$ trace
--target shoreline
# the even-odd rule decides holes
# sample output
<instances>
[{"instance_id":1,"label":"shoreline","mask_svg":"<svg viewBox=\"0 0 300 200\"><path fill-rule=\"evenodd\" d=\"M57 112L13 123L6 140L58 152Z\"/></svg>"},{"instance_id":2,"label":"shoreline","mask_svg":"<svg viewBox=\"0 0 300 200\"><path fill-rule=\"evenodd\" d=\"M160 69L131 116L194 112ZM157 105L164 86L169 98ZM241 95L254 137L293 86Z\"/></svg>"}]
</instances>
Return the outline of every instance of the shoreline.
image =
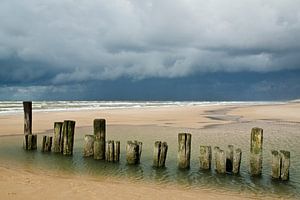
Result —
<instances>
[{"instance_id":1,"label":"shoreline","mask_svg":"<svg viewBox=\"0 0 300 200\"><path fill-rule=\"evenodd\" d=\"M275 104L257 105L198 105L176 106L176 105L160 108L160 107L126 108L102 110L85 110L54 111L33 111L33 133L38 134L46 131L53 130L53 126L54 122L69 119L76 121L76 127L81 127L92 126L93 120L97 118L105 118L110 125L152 125L172 127L204 129L208 127L236 122L263 120L289 122L300 122L300 115L296 115L300 112L300 102L286 102L279 105L277 101ZM23 112L19 113L0 115L0 126L5 128L0 129L0 136L5 135L23 135Z\"/></svg>"},{"instance_id":2,"label":"shoreline","mask_svg":"<svg viewBox=\"0 0 300 200\"><path fill-rule=\"evenodd\" d=\"M93 120L97 118L106 118L107 124L114 125L152 125L187 128L202 128L207 125L224 124L226 121L215 119L211 119L207 117L211 114L206 111L215 111L221 109L233 107L220 105L219 106L211 105L208 106L175 106L158 108L160 107L149 108L128 108L105 110L95 110L87 111L88 110L77 111L44 112L40 111L36 112L33 109L33 128L32 126L33 133L41 133L53 129L54 122L61 121L68 119L76 120L76 127L92 126ZM0 129L0 135L5 135L22 134L23 130L23 113L8 115L0 115L0 126L7 128L5 129Z\"/></svg>"}]
</instances>

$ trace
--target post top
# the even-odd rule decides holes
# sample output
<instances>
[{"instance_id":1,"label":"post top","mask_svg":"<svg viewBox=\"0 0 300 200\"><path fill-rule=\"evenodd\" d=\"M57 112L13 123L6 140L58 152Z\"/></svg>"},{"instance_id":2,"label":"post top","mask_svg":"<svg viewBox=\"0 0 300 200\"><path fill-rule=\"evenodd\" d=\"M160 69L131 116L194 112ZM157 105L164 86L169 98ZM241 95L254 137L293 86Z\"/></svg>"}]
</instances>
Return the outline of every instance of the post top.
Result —
<instances>
[{"instance_id":1,"label":"post top","mask_svg":"<svg viewBox=\"0 0 300 200\"><path fill-rule=\"evenodd\" d=\"M271 150L271 154L276 155L278 155L279 154L277 150Z\"/></svg>"},{"instance_id":2,"label":"post top","mask_svg":"<svg viewBox=\"0 0 300 200\"><path fill-rule=\"evenodd\" d=\"M281 155L282 154L286 157L290 158L290 152L289 151L281 150L280 151Z\"/></svg>"}]
</instances>

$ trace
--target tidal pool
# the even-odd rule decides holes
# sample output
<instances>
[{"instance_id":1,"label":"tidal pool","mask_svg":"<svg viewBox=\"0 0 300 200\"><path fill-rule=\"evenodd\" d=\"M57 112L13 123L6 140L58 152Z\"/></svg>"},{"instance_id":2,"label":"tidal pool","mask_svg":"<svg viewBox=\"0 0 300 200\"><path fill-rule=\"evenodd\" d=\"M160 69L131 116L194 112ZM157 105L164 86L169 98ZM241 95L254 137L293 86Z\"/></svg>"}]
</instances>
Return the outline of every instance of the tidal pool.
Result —
<instances>
[{"instance_id":1,"label":"tidal pool","mask_svg":"<svg viewBox=\"0 0 300 200\"><path fill-rule=\"evenodd\" d=\"M2 165L11 166L24 169L33 172L57 174L59 176L64 174L73 175L88 176L98 180L112 178L123 179L134 182L138 181L180 186L186 189L204 189L221 192L232 192L250 194L260 197L300 198L300 123L265 121L256 121L254 122L247 122L213 126L200 129L172 128L172 127L115 125L107 127L107 140L117 140L121 141L121 154L120 163L109 163L82 157L83 137L86 134L92 134L92 127L86 127L76 128L75 135L74 151L73 156L69 157L53 153L44 153L40 152L41 146L42 135L49 134L53 135L52 130L38 135L38 151L24 151L22 148L22 135L18 136L6 136L0 137L0 161ZM232 175L220 175L215 173L213 166L211 171L205 171L199 170L199 145L205 145L218 146L224 149L230 144L234 145L237 148L241 148L243 152L240 175L236 176ZM264 129L263 153L263 173L261 177L255 178L251 177L248 171L248 164L250 144L250 134L251 128L257 126ZM281 150L287 150L291 152L290 180L286 182L275 181L271 179L270 175L271 167L271 157L270 153L272 149ZM177 134L180 132L188 132L192 133L192 144L191 167L189 170L179 170L177 167ZM143 150L140 164L136 166L129 166L126 164L125 151L125 145L127 140L138 140L143 142ZM156 140L166 141L169 147L165 169L156 169L152 167L153 147Z\"/></svg>"}]
</instances>

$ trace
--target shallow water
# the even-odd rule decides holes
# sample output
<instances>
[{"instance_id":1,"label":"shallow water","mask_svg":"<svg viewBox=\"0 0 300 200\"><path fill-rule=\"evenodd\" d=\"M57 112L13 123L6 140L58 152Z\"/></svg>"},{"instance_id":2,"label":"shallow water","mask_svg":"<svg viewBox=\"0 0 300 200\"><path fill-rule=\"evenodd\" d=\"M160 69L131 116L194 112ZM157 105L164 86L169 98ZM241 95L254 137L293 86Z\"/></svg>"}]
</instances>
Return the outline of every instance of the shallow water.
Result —
<instances>
[{"instance_id":1,"label":"shallow water","mask_svg":"<svg viewBox=\"0 0 300 200\"><path fill-rule=\"evenodd\" d=\"M66 157L59 154L49 153L42 153L40 150L42 135L37 136L39 145L37 151L30 152L22 150L22 136L12 136L0 137L0 160L3 165L18 167L32 172L37 171L40 173L54 172L59 175L63 174L88 176L94 179L108 179L112 177L116 178L125 179L133 182L137 181L150 182L157 184L161 184L176 185L188 189L204 189L221 192L251 193L260 197L271 196L285 198L296 198L300 197L300 147L298 143L300 140L300 124L296 123L280 122L257 121L214 126L203 129L190 129L150 126L120 126L116 125L107 127L107 139L117 140L121 140L121 159L120 163L107 163L103 161L97 161L90 158L82 158L83 135L92 133L92 127L77 128L75 134L74 155L71 157ZM205 145L218 146L225 149L228 144L232 144L237 148L241 148L243 152L242 158L241 171L240 176L226 175L219 175L215 173L213 169L209 171L203 171L199 170L199 144ZM263 160L263 175L259 178L251 178L248 172L248 163L250 143L250 131L253 126L258 126L264 129ZM291 157L290 180L286 182L272 181L270 176L271 164L270 166L271 158L270 151L273 149L281 150L282 149L291 151ZM192 132L192 149L191 168L188 170L177 170L177 134L180 132ZM126 165L125 152L125 145L127 140L138 140L143 142L143 151L140 165L136 166L130 166ZM156 169L152 168L152 161L153 145L156 140L167 141L169 148L165 169Z\"/></svg>"}]
</instances>

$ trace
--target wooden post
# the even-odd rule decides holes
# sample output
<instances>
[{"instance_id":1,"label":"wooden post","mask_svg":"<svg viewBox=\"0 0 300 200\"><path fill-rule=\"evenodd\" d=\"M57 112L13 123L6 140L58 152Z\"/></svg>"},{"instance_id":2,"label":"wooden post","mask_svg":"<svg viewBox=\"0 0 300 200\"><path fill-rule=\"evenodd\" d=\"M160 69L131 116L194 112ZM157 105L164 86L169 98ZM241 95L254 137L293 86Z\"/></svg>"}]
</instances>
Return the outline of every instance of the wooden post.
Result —
<instances>
[{"instance_id":1,"label":"wooden post","mask_svg":"<svg viewBox=\"0 0 300 200\"><path fill-rule=\"evenodd\" d=\"M104 160L105 158L105 147L106 129L106 123L105 119L95 119L94 122L94 134L95 138L94 147L94 157L95 159Z\"/></svg>"},{"instance_id":2,"label":"wooden post","mask_svg":"<svg viewBox=\"0 0 300 200\"><path fill-rule=\"evenodd\" d=\"M102 147L105 146L104 141L102 141L95 139L94 144L94 159L98 160L102 160L105 159L105 155L103 158L103 154Z\"/></svg>"},{"instance_id":3,"label":"wooden post","mask_svg":"<svg viewBox=\"0 0 300 200\"><path fill-rule=\"evenodd\" d=\"M104 140L105 142L106 132L106 120L104 119L95 119L94 122L94 131L95 139L97 139Z\"/></svg>"},{"instance_id":4,"label":"wooden post","mask_svg":"<svg viewBox=\"0 0 300 200\"><path fill-rule=\"evenodd\" d=\"M84 143L83 156L85 157L89 157L94 155L94 143L95 139L94 135L85 135L84 138Z\"/></svg>"},{"instance_id":5,"label":"wooden post","mask_svg":"<svg viewBox=\"0 0 300 200\"><path fill-rule=\"evenodd\" d=\"M37 148L37 135L33 134L32 135L32 145L31 146L32 150L36 150Z\"/></svg>"},{"instance_id":6,"label":"wooden post","mask_svg":"<svg viewBox=\"0 0 300 200\"><path fill-rule=\"evenodd\" d=\"M47 136L43 136L42 143L42 147L41 151L44 152L46 144Z\"/></svg>"},{"instance_id":7,"label":"wooden post","mask_svg":"<svg viewBox=\"0 0 300 200\"><path fill-rule=\"evenodd\" d=\"M136 141L134 141L138 144L139 148L139 155L138 153L139 157L139 162L141 157L142 151L142 142Z\"/></svg>"},{"instance_id":8,"label":"wooden post","mask_svg":"<svg viewBox=\"0 0 300 200\"><path fill-rule=\"evenodd\" d=\"M114 162L119 162L120 158L120 141L116 141L114 147L115 147L114 152L115 156L114 154Z\"/></svg>"},{"instance_id":9,"label":"wooden post","mask_svg":"<svg viewBox=\"0 0 300 200\"><path fill-rule=\"evenodd\" d=\"M189 133L179 133L178 136L178 167L181 169L187 169L190 167L190 163L191 147L191 134Z\"/></svg>"},{"instance_id":10,"label":"wooden post","mask_svg":"<svg viewBox=\"0 0 300 200\"><path fill-rule=\"evenodd\" d=\"M23 102L24 118L24 131L23 148L26 150L33 150L37 149L37 135L32 135L32 102L30 101L26 102L26 101Z\"/></svg>"},{"instance_id":11,"label":"wooden post","mask_svg":"<svg viewBox=\"0 0 300 200\"><path fill-rule=\"evenodd\" d=\"M41 151L44 152L51 152L52 142L52 137L48 136L43 136L42 145L42 147Z\"/></svg>"},{"instance_id":12,"label":"wooden post","mask_svg":"<svg viewBox=\"0 0 300 200\"><path fill-rule=\"evenodd\" d=\"M31 135L32 133L32 103L31 101L27 102L25 101L23 102L24 116L24 134L27 135Z\"/></svg>"},{"instance_id":13,"label":"wooden post","mask_svg":"<svg viewBox=\"0 0 300 200\"><path fill-rule=\"evenodd\" d=\"M211 161L212 155L211 146L204 146L200 145L200 158L199 156L200 164L200 169L208 170L211 169Z\"/></svg>"},{"instance_id":14,"label":"wooden post","mask_svg":"<svg viewBox=\"0 0 300 200\"><path fill-rule=\"evenodd\" d=\"M168 146L166 142L162 142L161 147L159 162L159 166L157 167L165 167L165 164L168 150Z\"/></svg>"},{"instance_id":15,"label":"wooden post","mask_svg":"<svg viewBox=\"0 0 300 200\"><path fill-rule=\"evenodd\" d=\"M160 168L165 167L165 163L167 155L168 147L167 143L166 142L156 141L154 145L153 160L153 166L156 167Z\"/></svg>"},{"instance_id":16,"label":"wooden post","mask_svg":"<svg viewBox=\"0 0 300 200\"><path fill-rule=\"evenodd\" d=\"M154 145L153 158L153 165L154 167L158 167L159 165L159 158L161 147L161 141L156 141Z\"/></svg>"},{"instance_id":17,"label":"wooden post","mask_svg":"<svg viewBox=\"0 0 300 200\"><path fill-rule=\"evenodd\" d=\"M34 140L31 133L30 135L29 133L28 138L28 143L27 147L28 145L28 150L34 149L33 148L33 140Z\"/></svg>"},{"instance_id":18,"label":"wooden post","mask_svg":"<svg viewBox=\"0 0 300 200\"><path fill-rule=\"evenodd\" d=\"M109 140L108 142L107 140L106 151L106 161L110 162L114 162L114 157L115 153L114 152L115 148L114 146L114 142L113 140Z\"/></svg>"},{"instance_id":19,"label":"wooden post","mask_svg":"<svg viewBox=\"0 0 300 200\"><path fill-rule=\"evenodd\" d=\"M28 135L24 135L23 146L24 149L27 150L36 150L37 148L37 135L33 134L26 134Z\"/></svg>"},{"instance_id":20,"label":"wooden post","mask_svg":"<svg viewBox=\"0 0 300 200\"><path fill-rule=\"evenodd\" d=\"M63 124L63 147L62 152L63 150L63 155L71 155L73 154L74 136L75 125L75 121L67 120L65 120Z\"/></svg>"},{"instance_id":21,"label":"wooden post","mask_svg":"<svg viewBox=\"0 0 300 200\"><path fill-rule=\"evenodd\" d=\"M23 142L23 148L24 150L28 150L28 135L24 135Z\"/></svg>"},{"instance_id":22,"label":"wooden post","mask_svg":"<svg viewBox=\"0 0 300 200\"><path fill-rule=\"evenodd\" d=\"M140 163L140 159L142 150L142 144L141 142L133 141L135 142L129 141L128 140L126 147L126 159L128 164L138 164Z\"/></svg>"},{"instance_id":23,"label":"wooden post","mask_svg":"<svg viewBox=\"0 0 300 200\"><path fill-rule=\"evenodd\" d=\"M61 147L63 146L62 143L62 129L63 123L61 122L55 122L54 125L54 134L53 141L54 139L53 144L53 152L58 153L62 152L61 151Z\"/></svg>"},{"instance_id":24,"label":"wooden post","mask_svg":"<svg viewBox=\"0 0 300 200\"><path fill-rule=\"evenodd\" d=\"M234 149L233 145L228 145L228 147L226 153L226 172L227 172L231 173L233 170L233 159Z\"/></svg>"},{"instance_id":25,"label":"wooden post","mask_svg":"<svg viewBox=\"0 0 300 200\"><path fill-rule=\"evenodd\" d=\"M218 147L216 147L214 148L215 152L215 160L216 166L215 164L215 169L217 173L226 173L226 157L225 152Z\"/></svg>"},{"instance_id":26,"label":"wooden post","mask_svg":"<svg viewBox=\"0 0 300 200\"><path fill-rule=\"evenodd\" d=\"M233 174L239 174L240 170L240 168L242 153L241 148L240 150L239 148L235 150L233 156L233 168L232 170Z\"/></svg>"},{"instance_id":27,"label":"wooden post","mask_svg":"<svg viewBox=\"0 0 300 200\"><path fill-rule=\"evenodd\" d=\"M46 150L49 152L51 152L52 142L52 137L50 136L48 136L46 142Z\"/></svg>"},{"instance_id":28,"label":"wooden post","mask_svg":"<svg viewBox=\"0 0 300 200\"><path fill-rule=\"evenodd\" d=\"M274 150L271 151L272 157L272 164L271 177L274 179L280 179L281 171L280 173L281 167L281 156L278 151Z\"/></svg>"},{"instance_id":29,"label":"wooden post","mask_svg":"<svg viewBox=\"0 0 300 200\"><path fill-rule=\"evenodd\" d=\"M63 154L64 148L65 137L64 134L65 134L64 131L64 123L65 125L64 121L63 123L61 131L60 144L60 153Z\"/></svg>"},{"instance_id":30,"label":"wooden post","mask_svg":"<svg viewBox=\"0 0 300 200\"><path fill-rule=\"evenodd\" d=\"M281 160L281 169L280 176L281 180L285 181L289 180L289 175L290 159L290 153L289 151L285 151L281 150L280 152Z\"/></svg>"},{"instance_id":31,"label":"wooden post","mask_svg":"<svg viewBox=\"0 0 300 200\"><path fill-rule=\"evenodd\" d=\"M250 157L250 172L252 176L260 176L262 172L262 154L263 136L263 129L259 128L252 128L251 135Z\"/></svg>"},{"instance_id":32,"label":"wooden post","mask_svg":"<svg viewBox=\"0 0 300 200\"><path fill-rule=\"evenodd\" d=\"M215 146L214 149L214 157L215 163L214 161L215 171L216 169L218 158L219 153L218 155L218 153L220 149L219 147Z\"/></svg>"}]
</instances>

